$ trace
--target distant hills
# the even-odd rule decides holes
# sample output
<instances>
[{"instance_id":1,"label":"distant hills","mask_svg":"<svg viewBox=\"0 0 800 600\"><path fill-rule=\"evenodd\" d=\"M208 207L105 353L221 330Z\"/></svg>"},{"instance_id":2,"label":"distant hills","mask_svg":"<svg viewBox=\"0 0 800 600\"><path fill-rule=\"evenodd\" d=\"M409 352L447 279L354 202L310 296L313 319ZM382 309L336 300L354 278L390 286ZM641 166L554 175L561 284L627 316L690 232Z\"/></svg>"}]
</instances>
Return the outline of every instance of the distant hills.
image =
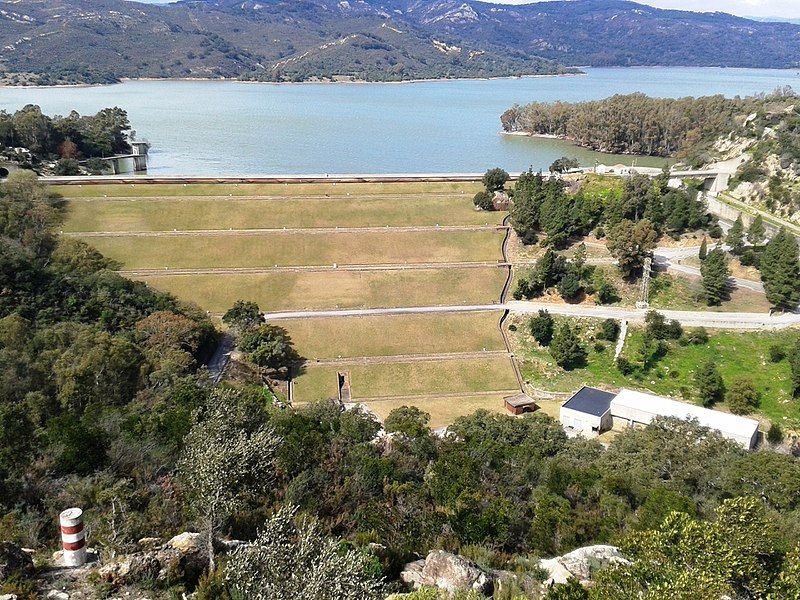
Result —
<instances>
[{"instance_id":1,"label":"distant hills","mask_svg":"<svg viewBox=\"0 0 800 600\"><path fill-rule=\"evenodd\" d=\"M800 67L800 26L788 23L758 22L720 13L695 13L658 9L622 0L564 0L515 6L463 0L187 0L163 6L119 0L0 0L0 71L6 81L19 83L108 82L124 78L157 77L231 78L273 81L348 79L387 81L427 78L483 77L565 73L578 66L680 65L746 67Z\"/></svg>"}]
</instances>

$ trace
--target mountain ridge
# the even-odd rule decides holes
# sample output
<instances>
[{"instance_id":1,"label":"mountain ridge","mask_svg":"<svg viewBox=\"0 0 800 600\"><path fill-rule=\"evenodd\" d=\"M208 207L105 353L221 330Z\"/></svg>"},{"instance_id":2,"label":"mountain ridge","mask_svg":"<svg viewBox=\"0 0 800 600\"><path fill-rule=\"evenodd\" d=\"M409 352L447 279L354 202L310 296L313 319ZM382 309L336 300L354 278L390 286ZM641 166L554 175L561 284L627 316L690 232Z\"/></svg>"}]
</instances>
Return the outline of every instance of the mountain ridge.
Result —
<instances>
[{"instance_id":1,"label":"mountain ridge","mask_svg":"<svg viewBox=\"0 0 800 600\"><path fill-rule=\"evenodd\" d=\"M348 80L391 81L437 78L490 77L569 73L577 66L669 66L800 67L800 26L787 23L759 22L721 13L698 13L659 9L625 0L557 0L525 5L507 5L467 0L186 0L164 5L139 3L128 0L0 0L0 75L10 83L112 82L124 78L227 78L268 81Z\"/></svg>"}]
</instances>

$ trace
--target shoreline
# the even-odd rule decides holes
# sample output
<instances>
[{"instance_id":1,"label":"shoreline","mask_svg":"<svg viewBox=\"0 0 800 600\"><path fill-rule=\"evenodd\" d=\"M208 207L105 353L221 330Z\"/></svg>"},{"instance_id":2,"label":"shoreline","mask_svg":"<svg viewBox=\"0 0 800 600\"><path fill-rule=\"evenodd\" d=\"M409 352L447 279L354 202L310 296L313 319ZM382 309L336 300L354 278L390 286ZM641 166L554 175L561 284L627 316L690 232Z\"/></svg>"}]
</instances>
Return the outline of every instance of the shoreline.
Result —
<instances>
[{"instance_id":1,"label":"shoreline","mask_svg":"<svg viewBox=\"0 0 800 600\"><path fill-rule=\"evenodd\" d=\"M295 82L289 81L262 81L225 78L175 77L159 78L151 77L129 78L120 78L120 81L113 83L87 83L40 85L13 85L0 83L0 89L73 89L103 87L109 87L134 82L223 82L239 84L279 86L322 85L397 85L444 82L483 81L548 78L559 77L573 77L588 76L586 72L580 71L573 73L532 74L485 77L426 78L391 81L376 81L356 79L350 80L308 80Z\"/></svg>"}]
</instances>

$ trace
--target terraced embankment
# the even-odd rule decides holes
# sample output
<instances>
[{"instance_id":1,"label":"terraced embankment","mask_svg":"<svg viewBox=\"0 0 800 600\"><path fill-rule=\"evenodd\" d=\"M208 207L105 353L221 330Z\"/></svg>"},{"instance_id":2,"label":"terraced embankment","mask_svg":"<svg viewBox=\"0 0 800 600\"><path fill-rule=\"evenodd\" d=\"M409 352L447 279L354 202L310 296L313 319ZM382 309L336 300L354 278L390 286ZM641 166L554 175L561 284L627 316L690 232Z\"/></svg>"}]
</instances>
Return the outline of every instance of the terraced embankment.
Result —
<instances>
[{"instance_id":1,"label":"terraced embankment","mask_svg":"<svg viewBox=\"0 0 800 600\"><path fill-rule=\"evenodd\" d=\"M303 373L293 383L294 401L301 402L338 395L339 372L349 375L352 400L365 402L382 417L401 404L414 404L431 413L434 427L480 408L502 410L502 396L517 390L517 378L498 327L500 295L508 274L500 248L507 230L501 213L475 212L471 199L479 185L471 182L377 183L139 184L64 186L57 189L69 199L64 233L83 239L120 263L123 274L183 298L219 316L237 300L254 300L267 312L434 306L485 305L486 311L368 316L327 316L316 319L282 319L279 324L290 332L300 354L308 359Z\"/></svg>"}]
</instances>

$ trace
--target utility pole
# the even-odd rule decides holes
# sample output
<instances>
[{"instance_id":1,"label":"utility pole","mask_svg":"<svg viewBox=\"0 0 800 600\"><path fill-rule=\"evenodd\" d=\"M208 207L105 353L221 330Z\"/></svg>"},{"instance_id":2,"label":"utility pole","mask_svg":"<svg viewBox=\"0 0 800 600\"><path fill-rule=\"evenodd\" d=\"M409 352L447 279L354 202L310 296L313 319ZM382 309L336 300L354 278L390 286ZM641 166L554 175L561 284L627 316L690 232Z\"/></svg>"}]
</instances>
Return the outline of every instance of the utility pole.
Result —
<instances>
[{"instance_id":1,"label":"utility pole","mask_svg":"<svg viewBox=\"0 0 800 600\"><path fill-rule=\"evenodd\" d=\"M644 262L642 279L640 289L640 297L636 304L637 309L645 309L649 308L649 286L651 274L652 262L652 258L647 257Z\"/></svg>"}]
</instances>

